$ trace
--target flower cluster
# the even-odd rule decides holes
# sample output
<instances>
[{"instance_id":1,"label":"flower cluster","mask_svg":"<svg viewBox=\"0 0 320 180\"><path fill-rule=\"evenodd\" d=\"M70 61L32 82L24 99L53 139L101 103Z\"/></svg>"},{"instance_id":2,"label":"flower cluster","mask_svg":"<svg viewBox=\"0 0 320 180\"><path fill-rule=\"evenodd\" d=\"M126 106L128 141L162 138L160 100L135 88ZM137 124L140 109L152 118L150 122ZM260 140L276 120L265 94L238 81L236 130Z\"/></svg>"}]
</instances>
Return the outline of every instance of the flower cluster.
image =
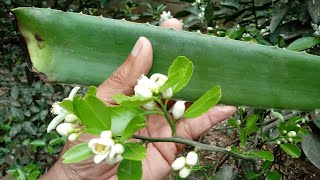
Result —
<instances>
[{"instance_id":1,"label":"flower cluster","mask_svg":"<svg viewBox=\"0 0 320 180\"><path fill-rule=\"evenodd\" d=\"M137 84L134 88L135 95L138 96L149 98L150 98L154 95L158 95L159 93L160 88L164 85L168 78L164 75L159 73L155 73L149 78L143 75L137 80ZM169 88L161 92L161 96L166 99L172 98L173 92L172 88ZM143 106L145 109L150 110L154 109L155 105L155 103L156 102L152 101Z\"/></svg>"},{"instance_id":2,"label":"flower cluster","mask_svg":"<svg viewBox=\"0 0 320 180\"><path fill-rule=\"evenodd\" d=\"M60 102L56 102L52 105L51 112L51 113L57 115L50 123L47 128L48 133L54 129L61 135L64 136L68 136L69 141L74 141L79 137L79 133L76 132L76 128L77 124L79 121L78 117L73 114L70 113L59 105ZM64 99L71 100L71 102L78 91L79 91L80 87L74 87L67 98ZM64 120L65 121L64 123L60 123Z\"/></svg>"},{"instance_id":3,"label":"flower cluster","mask_svg":"<svg viewBox=\"0 0 320 180\"><path fill-rule=\"evenodd\" d=\"M181 178L185 178L191 173L192 167L193 166L197 164L198 160L198 154L193 151L192 151L188 153L186 157L181 156L174 161L171 166L173 170L178 171L179 171L179 175Z\"/></svg>"},{"instance_id":4,"label":"flower cluster","mask_svg":"<svg viewBox=\"0 0 320 180\"><path fill-rule=\"evenodd\" d=\"M116 145L112 137L112 132L110 131L104 131L100 133L100 138L96 139L93 139L89 141L88 146L92 151L95 155L94 158L94 162L97 164L104 160L109 164L114 164L122 160L124 158L120 155L124 153L124 148L122 144L116 143Z\"/></svg>"},{"instance_id":5,"label":"flower cluster","mask_svg":"<svg viewBox=\"0 0 320 180\"><path fill-rule=\"evenodd\" d=\"M199 9L200 11L198 15L198 19L202 21L203 23L205 20L205 12L206 6L205 2L202 1L204 0L197 0L191 4L193 6Z\"/></svg>"},{"instance_id":6,"label":"flower cluster","mask_svg":"<svg viewBox=\"0 0 320 180\"><path fill-rule=\"evenodd\" d=\"M293 141L292 137L296 137L297 136L297 132L295 131L291 131L287 132L286 130L283 130L282 133L283 134L285 135L286 133L286 138L284 138L284 137L276 141L277 142L275 143L280 145L282 142L286 143L291 142L293 142Z\"/></svg>"},{"instance_id":7,"label":"flower cluster","mask_svg":"<svg viewBox=\"0 0 320 180\"><path fill-rule=\"evenodd\" d=\"M317 24L313 24L313 22L311 25L315 32L312 34L316 37L320 37L320 25L318 26Z\"/></svg>"}]
</instances>

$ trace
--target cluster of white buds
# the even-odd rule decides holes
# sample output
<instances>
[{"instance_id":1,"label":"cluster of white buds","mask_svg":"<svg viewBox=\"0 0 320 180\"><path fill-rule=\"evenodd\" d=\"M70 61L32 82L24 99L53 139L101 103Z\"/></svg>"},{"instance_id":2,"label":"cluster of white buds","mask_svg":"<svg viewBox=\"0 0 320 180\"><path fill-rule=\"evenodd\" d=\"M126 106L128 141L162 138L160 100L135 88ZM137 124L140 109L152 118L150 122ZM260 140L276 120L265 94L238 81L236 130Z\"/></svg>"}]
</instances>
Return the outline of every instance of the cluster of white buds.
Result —
<instances>
[{"instance_id":1,"label":"cluster of white buds","mask_svg":"<svg viewBox=\"0 0 320 180\"><path fill-rule=\"evenodd\" d=\"M271 27L267 26L265 28L260 30L260 34L264 36L269 34L270 28Z\"/></svg>"},{"instance_id":2,"label":"cluster of white buds","mask_svg":"<svg viewBox=\"0 0 320 180\"><path fill-rule=\"evenodd\" d=\"M173 16L172 16L170 11L167 12L165 11L164 10L160 16L160 21L159 19L160 24L166 20L173 18Z\"/></svg>"},{"instance_id":3,"label":"cluster of white buds","mask_svg":"<svg viewBox=\"0 0 320 180\"><path fill-rule=\"evenodd\" d=\"M95 155L94 158L94 162L97 164L104 160L109 164L114 164L122 160L124 158L120 155L124 153L124 148L122 144L116 143L116 145L112 137L112 132L110 131L104 131L100 133L100 138L96 139L93 139L89 141L88 146L92 151Z\"/></svg>"},{"instance_id":4,"label":"cluster of white buds","mask_svg":"<svg viewBox=\"0 0 320 180\"><path fill-rule=\"evenodd\" d=\"M288 138L284 138L284 137L276 141L277 142L275 143L280 145L283 141L284 143L293 142L293 137L296 137L297 136L297 132L295 131L291 131L287 132L286 130L283 130L282 133L287 135L286 137Z\"/></svg>"},{"instance_id":5,"label":"cluster of white buds","mask_svg":"<svg viewBox=\"0 0 320 180\"><path fill-rule=\"evenodd\" d=\"M187 101L177 101L173 106L172 111L172 115L173 115L175 119L180 119L183 115L185 111L185 102Z\"/></svg>"},{"instance_id":6,"label":"cluster of white buds","mask_svg":"<svg viewBox=\"0 0 320 180\"><path fill-rule=\"evenodd\" d=\"M242 37L245 38L250 38L251 36L251 34L249 33L243 33Z\"/></svg>"},{"instance_id":7,"label":"cluster of white buds","mask_svg":"<svg viewBox=\"0 0 320 180\"><path fill-rule=\"evenodd\" d=\"M160 88L163 86L168 79L168 77L164 75L159 73L155 73L149 78L143 75L137 80L137 84L134 88L134 91L136 96L140 96L148 98L150 98L154 95L158 95L159 93ZM161 96L166 99L168 99L172 97L173 93L172 87L167 89L161 92ZM151 101L143 106L145 109L150 110L154 109L155 105L156 105L154 101Z\"/></svg>"},{"instance_id":8,"label":"cluster of white buds","mask_svg":"<svg viewBox=\"0 0 320 180\"><path fill-rule=\"evenodd\" d=\"M54 129L61 135L64 136L68 136L69 141L75 141L79 136L79 135L76 131L76 127L79 120L78 117L73 114L68 113L68 111L63 108L58 104L61 102L56 102L52 105L51 112L51 113L57 115L50 123L47 128L48 133ZM67 99L72 101L77 92L79 91L80 87L77 86L72 89ZM64 120L66 122L62 123L60 123Z\"/></svg>"},{"instance_id":9,"label":"cluster of white buds","mask_svg":"<svg viewBox=\"0 0 320 180\"><path fill-rule=\"evenodd\" d=\"M193 151L192 151L188 153L186 157L181 156L174 161L171 166L173 170L178 171L179 171L179 175L181 178L185 178L191 173L192 167L193 166L197 164L198 160L198 154Z\"/></svg>"}]
</instances>

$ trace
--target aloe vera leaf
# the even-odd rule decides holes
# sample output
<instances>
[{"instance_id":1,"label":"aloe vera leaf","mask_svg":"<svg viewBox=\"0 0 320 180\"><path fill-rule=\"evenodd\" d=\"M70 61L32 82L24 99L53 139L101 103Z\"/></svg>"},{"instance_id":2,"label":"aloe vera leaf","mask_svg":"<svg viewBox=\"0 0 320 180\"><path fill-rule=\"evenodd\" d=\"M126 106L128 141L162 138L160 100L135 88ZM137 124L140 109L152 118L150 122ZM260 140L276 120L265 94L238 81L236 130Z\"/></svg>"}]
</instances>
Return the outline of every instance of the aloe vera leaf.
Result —
<instances>
[{"instance_id":1,"label":"aloe vera leaf","mask_svg":"<svg viewBox=\"0 0 320 180\"><path fill-rule=\"evenodd\" d=\"M136 40L141 36L145 36L151 41L154 52L154 61L150 74L157 72L166 74L168 68L177 56L185 56L194 63L194 74L187 87L178 93L174 98L194 101L214 85L220 85L222 90L221 104L240 105L262 108L271 108L306 110L319 109L320 103L320 57L304 53L292 51L250 43L177 30L158 27L147 24L139 24L120 20L116 20L73 13L67 13L57 10L33 8L17 8L12 11L16 17L20 31L26 40L34 71L42 73L48 82L56 82L86 84L98 85L111 75L114 70L124 61L134 45Z\"/></svg>"}]
</instances>

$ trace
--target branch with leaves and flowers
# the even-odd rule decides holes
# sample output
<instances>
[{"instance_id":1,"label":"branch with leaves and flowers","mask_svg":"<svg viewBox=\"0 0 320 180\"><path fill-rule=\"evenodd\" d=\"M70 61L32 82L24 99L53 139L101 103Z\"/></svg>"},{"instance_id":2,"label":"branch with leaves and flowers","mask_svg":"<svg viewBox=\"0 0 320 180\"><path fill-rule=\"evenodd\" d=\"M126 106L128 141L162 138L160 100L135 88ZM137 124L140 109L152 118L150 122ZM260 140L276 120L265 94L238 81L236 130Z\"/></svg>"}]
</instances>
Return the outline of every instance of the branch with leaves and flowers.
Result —
<instances>
[{"instance_id":1,"label":"branch with leaves and flowers","mask_svg":"<svg viewBox=\"0 0 320 180\"><path fill-rule=\"evenodd\" d=\"M194 118L201 115L217 104L221 96L221 88L217 86L212 87L190 106L186 109L185 101L176 101L172 108L168 110L168 103L171 98L187 85L192 75L193 69L193 63L185 57L179 56L169 68L167 76L159 73L155 73L149 78L143 75L137 80L137 84L134 88L134 95L132 96L121 94L114 95L113 98L118 105L114 106L108 106L96 96L96 88L92 86L89 87L87 93L82 97L76 94L81 87L75 87L71 92L68 98L53 104L51 112L57 115L48 126L47 131L49 132L55 129L61 136L68 136L68 141L76 141L82 133L87 133L99 136L85 143L79 144L70 149L62 155L64 163L74 163L82 161L92 157L95 163L103 163L114 164L120 162L117 175L119 179L141 179L142 175L142 161L146 155L145 143L158 142L173 142L183 144L194 148L194 150L187 153L186 157L182 156L178 157L172 164L172 170L179 171L179 175L182 179L188 176L199 162L198 151L209 151L225 153L234 157L242 159L257 165L257 157L266 160L272 161L273 157L272 153L265 151L241 151L234 147L219 147L212 145L205 144L181 137L176 134L176 124L183 118ZM148 137L137 135L135 133L147 126L146 115L158 114L165 118L171 129L172 137ZM137 139L141 141L131 141L131 139ZM131 169L127 169L130 165Z\"/></svg>"}]
</instances>

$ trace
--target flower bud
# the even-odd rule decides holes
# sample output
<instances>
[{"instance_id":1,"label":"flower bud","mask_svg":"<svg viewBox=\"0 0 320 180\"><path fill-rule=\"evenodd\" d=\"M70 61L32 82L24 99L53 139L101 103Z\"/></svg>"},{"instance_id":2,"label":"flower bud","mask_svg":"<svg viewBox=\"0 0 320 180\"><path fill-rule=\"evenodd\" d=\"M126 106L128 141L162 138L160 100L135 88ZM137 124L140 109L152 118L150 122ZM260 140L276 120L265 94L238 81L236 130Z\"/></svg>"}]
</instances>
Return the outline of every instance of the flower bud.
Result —
<instances>
[{"instance_id":1,"label":"flower bud","mask_svg":"<svg viewBox=\"0 0 320 180\"><path fill-rule=\"evenodd\" d=\"M149 78L143 75L141 75L141 76L137 81L137 85L139 85L143 86L148 87L149 85L150 80L148 79Z\"/></svg>"},{"instance_id":2,"label":"flower bud","mask_svg":"<svg viewBox=\"0 0 320 180\"><path fill-rule=\"evenodd\" d=\"M59 124L56 129L59 134L63 136L66 136L74 132L75 128L73 124L69 123L61 123L63 124Z\"/></svg>"},{"instance_id":3,"label":"flower bud","mask_svg":"<svg viewBox=\"0 0 320 180\"><path fill-rule=\"evenodd\" d=\"M291 137L289 138L288 139L289 142L293 142L293 140Z\"/></svg>"},{"instance_id":4,"label":"flower bud","mask_svg":"<svg viewBox=\"0 0 320 180\"><path fill-rule=\"evenodd\" d=\"M114 148L115 154L116 154L120 155L124 153L124 148L122 144L115 144L113 148Z\"/></svg>"},{"instance_id":5,"label":"flower bud","mask_svg":"<svg viewBox=\"0 0 320 180\"><path fill-rule=\"evenodd\" d=\"M153 74L150 78L150 80L154 82L160 86L162 86L167 80L168 79L167 76L164 75L159 73L157 73Z\"/></svg>"},{"instance_id":6,"label":"flower bud","mask_svg":"<svg viewBox=\"0 0 320 180\"><path fill-rule=\"evenodd\" d=\"M147 110L153 110L155 108L156 104L154 101L152 101L142 106Z\"/></svg>"},{"instance_id":7,"label":"flower bud","mask_svg":"<svg viewBox=\"0 0 320 180\"><path fill-rule=\"evenodd\" d=\"M100 135L101 138L103 139L107 139L112 138L112 132L110 131L102 131Z\"/></svg>"},{"instance_id":8,"label":"flower bud","mask_svg":"<svg viewBox=\"0 0 320 180\"><path fill-rule=\"evenodd\" d=\"M303 123L307 122L305 121L307 120L303 118L301 121Z\"/></svg>"},{"instance_id":9,"label":"flower bud","mask_svg":"<svg viewBox=\"0 0 320 180\"><path fill-rule=\"evenodd\" d=\"M179 170L183 168L184 166L185 168L186 162L186 158L184 157L180 157L178 158L173 162L171 166L173 170Z\"/></svg>"},{"instance_id":10,"label":"flower bud","mask_svg":"<svg viewBox=\"0 0 320 180\"><path fill-rule=\"evenodd\" d=\"M284 129L282 133L284 134L287 134L287 131L285 130Z\"/></svg>"},{"instance_id":11,"label":"flower bud","mask_svg":"<svg viewBox=\"0 0 320 180\"><path fill-rule=\"evenodd\" d=\"M300 124L297 124L296 127L301 128Z\"/></svg>"},{"instance_id":12,"label":"flower bud","mask_svg":"<svg viewBox=\"0 0 320 180\"><path fill-rule=\"evenodd\" d=\"M167 89L162 92L161 93L162 97L166 99L168 99L172 97L173 93L173 92L172 88L169 88Z\"/></svg>"},{"instance_id":13,"label":"flower bud","mask_svg":"<svg viewBox=\"0 0 320 180\"><path fill-rule=\"evenodd\" d=\"M139 85L136 85L134 88L135 94L136 96L140 96L148 98L152 97L153 95L151 91L148 87Z\"/></svg>"},{"instance_id":14,"label":"flower bud","mask_svg":"<svg viewBox=\"0 0 320 180\"><path fill-rule=\"evenodd\" d=\"M236 121L238 125L241 125L241 120L238 120Z\"/></svg>"},{"instance_id":15,"label":"flower bud","mask_svg":"<svg viewBox=\"0 0 320 180\"><path fill-rule=\"evenodd\" d=\"M72 114L67 114L65 118L65 121L71 123L73 123L77 121L78 119L78 117Z\"/></svg>"},{"instance_id":16,"label":"flower bud","mask_svg":"<svg viewBox=\"0 0 320 180\"><path fill-rule=\"evenodd\" d=\"M173 108L172 113L175 119L179 119L183 116L185 109L185 102L187 101L178 101L174 104Z\"/></svg>"},{"instance_id":17,"label":"flower bud","mask_svg":"<svg viewBox=\"0 0 320 180\"><path fill-rule=\"evenodd\" d=\"M78 139L79 135L80 134L74 133L73 133L69 135L68 138L69 141L76 141Z\"/></svg>"},{"instance_id":18,"label":"flower bud","mask_svg":"<svg viewBox=\"0 0 320 180\"><path fill-rule=\"evenodd\" d=\"M186 164L190 166L194 166L198 161L198 154L193 151L192 151L188 153L186 157Z\"/></svg>"},{"instance_id":19,"label":"flower bud","mask_svg":"<svg viewBox=\"0 0 320 180\"><path fill-rule=\"evenodd\" d=\"M282 143L280 142L282 141L278 140L277 139L276 144L280 145Z\"/></svg>"},{"instance_id":20,"label":"flower bud","mask_svg":"<svg viewBox=\"0 0 320 180\"><path fill-rule=\"evenodd\" d=\"M297 135L295 131L289 131L288 134L289 137L295 137Z\"/></svg>"},{"instance_id":21,"label":"flower bud","mask_svg":"<svg viewBox=\"0 0 320 180\"><path fill-rule=\"evenodd\" d=\"M187 167L182 168L179 172L179 176L182 178L186 178L188 175L189 177L189 175L191 172L191 168L186 166Z\"/></svg>"}]
</instances>

